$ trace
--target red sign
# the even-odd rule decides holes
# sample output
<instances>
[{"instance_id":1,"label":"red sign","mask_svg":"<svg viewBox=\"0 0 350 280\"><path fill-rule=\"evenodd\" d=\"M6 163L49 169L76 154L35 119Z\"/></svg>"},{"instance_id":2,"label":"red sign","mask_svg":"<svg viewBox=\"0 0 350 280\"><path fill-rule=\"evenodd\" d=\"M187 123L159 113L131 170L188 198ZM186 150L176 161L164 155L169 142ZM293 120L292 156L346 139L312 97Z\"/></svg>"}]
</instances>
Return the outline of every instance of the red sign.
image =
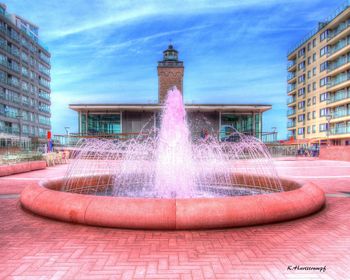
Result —
<instances>
[{"instance_id":1,"label":"red sign","mask_svg":"<svg viewBox=\"0 0 350 280\"><path fill-rule=\"evenodd\" d=\"M49 139L50 141L51 137L51 131L47 131L47 139Z\"/></svg>"}]
</instances>

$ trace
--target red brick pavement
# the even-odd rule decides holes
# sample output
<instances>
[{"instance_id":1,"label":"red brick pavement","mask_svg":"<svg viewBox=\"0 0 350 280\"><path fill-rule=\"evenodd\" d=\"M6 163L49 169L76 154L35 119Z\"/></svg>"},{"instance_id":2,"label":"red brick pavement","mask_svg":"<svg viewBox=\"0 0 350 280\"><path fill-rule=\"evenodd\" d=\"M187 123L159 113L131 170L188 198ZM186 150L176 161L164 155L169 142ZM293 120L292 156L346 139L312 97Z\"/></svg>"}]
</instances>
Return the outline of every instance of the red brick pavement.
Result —
<instances>
[{"instance_id":1,"label":"red brick pavement","mask_svg":"<svg viewBox=\"0 0 350 280\"><path fill-rule=\"evenodd\" d=\"M164 231L138 231L91 227L64 223L43 218L32 214L21 209L18 198L6 198L5 194L15 194L20 192L25 185L45 176L55 177L63 174L65 166L54 167L43 171L38 171L0 178L0 279L337 279L350 279L349 265L350 261L350 198L339 191L350 191L350 163L325 161L277 161L278 172L284 176L294 176L299 180L317 182L331 197L327 197L327 204L324 210L314 215L298 220L270 225L221 230L168 232ZM291 271L287 269L289 265L310 266L326 266L326 272Z\"/></svg>"}]
</instances>

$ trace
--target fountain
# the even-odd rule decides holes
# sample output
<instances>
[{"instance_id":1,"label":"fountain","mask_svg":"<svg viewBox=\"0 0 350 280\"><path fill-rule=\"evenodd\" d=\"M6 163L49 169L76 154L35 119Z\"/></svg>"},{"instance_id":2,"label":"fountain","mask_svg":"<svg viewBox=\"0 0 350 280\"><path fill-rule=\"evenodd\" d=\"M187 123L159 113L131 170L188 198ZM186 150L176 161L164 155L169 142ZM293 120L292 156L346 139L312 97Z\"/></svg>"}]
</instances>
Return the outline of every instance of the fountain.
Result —
<instances>
[{"instance_id":1,"label":"fountain","mask_svg":"<svg viewBox=\"0 0 350 280\"><path fill-rule=\"evenodd\" d=\"M167 229L187 229L228 227L261 224L287 220L303 216L319 210L325 203L324 193L316 186L310 183L302 186L296 182L279 178L266 147L261 141L251 136L244 135L236 131L230 137L230 141L221 142L215 135L206 135L200 139L193 139L188 126L182 96L175 87L168 91L167 99L162 114L160 129L147 127L135 138L124 141L91 139L84 139L79 142L74 152L73 159L64 178L42 182L36 187L26 187L21 196L21 202L23 206L38 214L61 220L92 225L132 228Z\"/></svg>"}]
</instances>

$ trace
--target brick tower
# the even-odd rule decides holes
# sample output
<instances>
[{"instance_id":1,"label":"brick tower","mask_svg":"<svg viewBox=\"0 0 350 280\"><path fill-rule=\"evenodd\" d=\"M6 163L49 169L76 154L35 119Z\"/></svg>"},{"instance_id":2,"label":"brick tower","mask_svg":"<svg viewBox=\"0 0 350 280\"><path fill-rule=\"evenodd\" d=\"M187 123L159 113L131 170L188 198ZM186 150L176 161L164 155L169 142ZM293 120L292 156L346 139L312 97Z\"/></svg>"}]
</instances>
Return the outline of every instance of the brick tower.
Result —
<instances>
[{"instance_id":1,"label":"brick tower","mask_svg":"<svg viewBox=\"0 0 350 280\"><path fill-rule=\"evenodd\" d=\"M176 86L179 91L183 94L183 81L184 69L183 62L178 60L178 51L174 49L172 45L169 45L167 50L163 51L163 60L158 62L158 68L157 66L158 74L158 103L164 103L167 93L168 89L174 86Z\"/></svg>"}]
</instances>

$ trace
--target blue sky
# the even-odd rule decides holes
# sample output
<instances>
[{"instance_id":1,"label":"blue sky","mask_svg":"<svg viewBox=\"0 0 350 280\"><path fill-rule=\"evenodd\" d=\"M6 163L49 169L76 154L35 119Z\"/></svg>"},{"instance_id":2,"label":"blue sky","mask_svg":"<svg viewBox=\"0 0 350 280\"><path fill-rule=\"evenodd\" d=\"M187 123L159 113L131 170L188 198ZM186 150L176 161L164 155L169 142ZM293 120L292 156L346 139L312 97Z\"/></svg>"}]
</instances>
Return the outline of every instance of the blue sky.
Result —
<instances>
[{"instance_id":1,"label":"blue sky","mask_svg":"<svg viewBox=\"0 0 350 280\"><path fill-rule=\"evenodd\" d=\"M184 93L186 102L207 103L257 103L272 104L273 109L264 115L264 131L271 131L271 127L277 127L279 138L286 138L286 56L287 50L344 2L344 0L236 0L170 1L156 0L152 1L90 0L36 0L6 1L9 12L18 14L38 25L40 37L49 48L52 55L51 85L52 89L52 125L54 134L65 133L64 127L69 126L71 132L77 132L77 114L68 108L69 103L141 103L154 102L157 98L157 79L156 64L162 57L162 52L171 40L185 64Z\"/></svg>"}]
</instances>

